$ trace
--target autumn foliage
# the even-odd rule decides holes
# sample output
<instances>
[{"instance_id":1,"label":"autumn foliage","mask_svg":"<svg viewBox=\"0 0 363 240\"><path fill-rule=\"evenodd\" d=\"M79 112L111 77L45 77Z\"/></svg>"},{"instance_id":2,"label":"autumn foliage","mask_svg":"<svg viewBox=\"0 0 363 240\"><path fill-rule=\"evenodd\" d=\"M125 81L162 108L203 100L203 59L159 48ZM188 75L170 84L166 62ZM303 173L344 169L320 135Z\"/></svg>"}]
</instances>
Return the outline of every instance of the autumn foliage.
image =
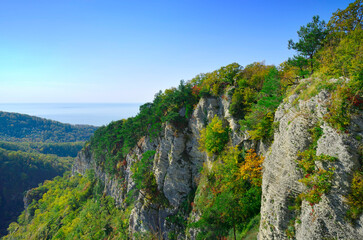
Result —
<instances>
[{"instance_id":1,"label":"autumn foliage","mask_svg":"<svg viewBox=\"0 0 363 240\"><path fill-rule=\"evenodd\" d=\"M257 155L254 149L251 149L247 151L247 152L244 163L241 165L240 170L241 177L245 180L249 180L253 185L257 186L261 186L262 180L262 165L264 158L265 157Z\"/></svg>"}]
</instances>

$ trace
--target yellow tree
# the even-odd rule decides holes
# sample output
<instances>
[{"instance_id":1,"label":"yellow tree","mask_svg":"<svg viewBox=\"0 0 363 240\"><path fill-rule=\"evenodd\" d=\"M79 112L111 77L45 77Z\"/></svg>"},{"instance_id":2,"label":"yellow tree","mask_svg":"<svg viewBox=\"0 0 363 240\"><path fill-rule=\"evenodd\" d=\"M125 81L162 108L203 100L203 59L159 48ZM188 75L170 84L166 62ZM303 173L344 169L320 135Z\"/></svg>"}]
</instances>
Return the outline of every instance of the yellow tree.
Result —
<instances>
[{"instance_id":1,"label":"yellow tree","mask_svg":"<svg viewBox=\"0 0 363 240\"><path fill-rule=\"evenodd\" d=\"M258 156L255 151L254 149L249 149L251 150L248 150L243 163L240 168L240 172L241 176L244 180L249 180L253 185L257 186L261 186L262 180L262 165L264 158L263 156Z\"/></svg>"}]
</instances>

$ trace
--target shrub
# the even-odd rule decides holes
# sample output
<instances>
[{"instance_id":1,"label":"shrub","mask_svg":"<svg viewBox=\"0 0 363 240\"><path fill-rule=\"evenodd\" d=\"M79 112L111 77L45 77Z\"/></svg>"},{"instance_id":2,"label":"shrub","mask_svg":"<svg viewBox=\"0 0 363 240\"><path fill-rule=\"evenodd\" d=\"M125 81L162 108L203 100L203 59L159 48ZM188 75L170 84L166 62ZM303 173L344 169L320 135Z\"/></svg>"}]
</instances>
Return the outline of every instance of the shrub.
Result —
<instances>
[{"instance_id":1,"label":"shrub","mask_svg":"<svg viewBox=\"0 0 363 240\"><path fill-rule=\"evenodd\" d=\"M251 150L248 150L243 163L240 168L240 173L243 179L245 180L249 180L253 185L257 186L261 186L262 182L262 165L264 158L263 156L259 156L255 153L254 149L249 149Z\"/></svg>"},{"instance_id":2,"label":"shrub","mask_svg":"<svg viewBox=\"0 0 363 240\"><path fill-rule=\"evenodd\" d=\"M153 158L156 152L150 150L143 153L142 158L134 163L131 168L132 173L132 179L134 180L136 189L145 197L146 203L148 205L155 204L157 208L164 207L168 205L168 201L162 192L158 189L158 185L157 185L155 176L153 170L152 172Z\"/></svg>"},{"instance_id":3,"label":"shrub","mask_svg":"<svg viewBox=\"0 0 363 240\"><path fill-rule=\"evenodd\" d=\"M363 110L363 97L362 95L363 83L362 79L353 79L348 82L345 82L337 87L337 89L332 95L331 101L328 107L328 113L324 116L326 120L331 126L340 131L344 131L350 123L351 117L352 115L360 110Z\"/></svg>"},{"instance_id":4,"label":"shrub","mask_svg":"<svg viewBox=\"0 0 363 240\"><path fill-rule=\"evenodd\" d=\"M316 167L316 161L329 161L331 162L336 160L336 158L328 155L322 154L318 156L316 154L317 142L323 133L322 129L318 122L314 127L309 130L312 138L312 143L310 144L308 149L298 154L298 161L297 159L298 167L301 169L304 177L298 181L302 183L307 187L307 190L301 194L298 198L307 200L312 206L317 203L321 201L321 196L329 191L332 185L332 181L335 169L332 167L327 170Z\"/></svg>"},{"instance_id":5,"label":"shrub","mask_svg":"<svg viewBox=\"0 0 363 240\"><path fill-rule=\"evenodd\" d=\"M299 180L301 182L309 189L307 191L301 194L301 197L306 200L312 205L317 203L321 201L321 196L329 191L332 185L332 181L335 168L331 168L328 170L320 169L316 171L315 171L311 174L306 174L304 178Z\"/></svg>"},{"instance_id":6,"label":"shrub","mask_svg":"<svg viewBox=\"0 0 363 240\"><path fill-rule=\"evenodd\" d=\"M246 228L250 220L259 213L261 200L261 187L252 185L248 179L244 179L241 174L240 166L243 161L243 151L235 147L229 147L219 155L217 160L213 163L211 168L205 167L203 168L201 177L196 194L193 211L200 213L200 219L189 226L200 229L197 239L223 239L222 237L228 236L229 231L233 231L233 235L236 236L236 232L241 231Z\"/></svg>"},{"instance_id":7,"label":"shrub","mask_svg":"<svg viewBox=\"0 0 363 240\"><path fill-rule=\"evenodd\" d=\"M351 193L350 193L347 198L349 206L350 204L350 209L348 210L348 214L347 214L350 219L358 219L362 213L363 211L363 175L362 171L356 171L352 180L351 189Z\"/></svg>"},{"instance_id":8,"label":"shrub","mask_svg":"<svg viewBox=\"0 0 363 240\"><path fill-rule=\"evenodd\" d=\"M242 130L247 130L251 136L251 138L256 140L263 139L268 139L272 137L274 130L272 125L273 121L273 116L276 109L282 101L281 89L278 77L278 72L276 68L272 68L266 78L262 88L259 94L257 104L253 105L250 114L246 115L244 119L240 121L240 125L242 126Z\"/></svg>"},{"instance_id":9,"label":"shrub","mask_svg":"<svg viewBox=\"0 0 363 240\"><path fill-rule=\"evenodd\" d=\"M205 151L210 155L214 154L218 154L222 151L229 140L229 134L230 130L228 127L224 127L222 121L215 115L214 117L205 129L201 130L199 142L201 151Z\"/></svg>"}]
</instances>

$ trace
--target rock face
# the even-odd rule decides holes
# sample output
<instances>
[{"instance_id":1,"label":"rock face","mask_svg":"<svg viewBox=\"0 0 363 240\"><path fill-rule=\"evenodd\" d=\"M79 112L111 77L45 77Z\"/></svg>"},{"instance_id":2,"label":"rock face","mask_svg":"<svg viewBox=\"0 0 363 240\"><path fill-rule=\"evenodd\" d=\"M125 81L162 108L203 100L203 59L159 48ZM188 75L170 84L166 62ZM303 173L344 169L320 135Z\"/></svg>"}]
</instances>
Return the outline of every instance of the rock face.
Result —
<instances>
[{"instance_id":1,"label":"rock face","mask_svg":"<svg viewBox=\"0 0 363 240\"><path fill-rule=\"evenodd\" d=\"M94 170L95 176L103 182L105 187L104 192L108 195L112 196L115 200L116 204L119 206L121 205L125 197L125 192L121 190L123 189L120 183L116 179L112 177L108 174L104 172L102 168L96 164L95 158L91 151L89 147L87 147L79 152L77 157L72 167L72 173L73 175L78 173L84 175L86 174L87 170Z\"/></svg>"},{"instance_id":2,"label":"rock face","mask_svg":"<svg viewBox=\"0 0 363 240\"><path fill-rule=\"evenodd\" d=\"M348 194L354 171L360 168L359 155L359 147L360 143L354 136L363 135L362 125L363 121L362 116L354 120L349 134L338 133L323 121L323 117L327 110L326 105L330 97L328 92L322 91L316 96L306 101L300 101L297 105L292 104L298 96L293 94L287 101L280 105L275 114L275 122L279 122L279 127L274 137L274 141L266 157L263 168L261 219L258 239L288 239L287 232L289 226L294 228L294 235L289 237L303 240L308 239L363 239L363 216L353 224L349 223L345 218L348 208L344 200ZM327 169L331 167L335 167L331 191L322 195L322 200L311 207L306 200L302 202L300 215L296 216L295 212L288 208L294 204L294 199L307 188L297 180L303 178L301 171L297 165L297 154L307 149L312 141L309 131L317 123L323 130L323 135L319 138L316 151L318 156L322 154L337 157L336 161L327 163L317 162L319 168ZM300 220L293 222L296 217Z\"/></svg>"},{"instance_id":3,"label":"rock face","mask_svg":"<svg viewBox=\"0 0 363 240\"><path fill-rule=\"evenodd\" d=\"M237 122L229 113L229 101L227 97L221 98L210 98L202 98L196 107L186 128L182 130L174 128L171 124L164 124L162 132L158 138L152 141L147 137L140 140L135 148L130 151L126 158L127 166L125 179L127 183L126 190L119 182L103 172L101 168L96 163L95 158L88 147L79 153L72 170L73 174L79 173L84 175L88 169L94 169L96 176L105 183L105 192L110 195L115 199L117 204L121 206L128 192L133 189L134 185L131 176L132 174L130 168L134 162L141 158L143 153L149 150L156 151L154 159L153 170L159 190L161 190L169 202L170 207L165 210L157 211L144 205L143 196L140 194L131 212L130 219L130 233L134 232L155 231L159 225L165 237L170 230L175 230L176 227L164 220L169 216L175 214L189 193L196 189L199 173L205 161L207 163L213 160L203 153L198 150L198 140L200 130L204 128L210 119L216 115L226 120L229 124L232 131L233 145L243 145L251 147L252 142L248 140L248 135L239 135Z\"/></svg>"},{"instance_id":4,"label":"rock face","mask_svg":"<svg viewBox=\"0 0 363 240\"><path fill-rule=\"evenodd\" d=\"M80 173L85 174L88 169L93 169L97 177L103 181L105 185L104 192L113 197L121 207L126 196L134 187L131 169L132 164L140 159L145 152L151 150L155 151L153 170L158 188L169 202L169 208L156 210L146 205L142 194L138 195L130 215L129 229L131 234L144 231L162 232L166 239L168 233L177 230L178 226L166 220L168 216L175 215L180 209L182 204L190 193L197 188L197 182L203 163L208 167L214 159L198 150L198 141L200 130L206 127L209 121L216 115L224 119L231 129L232 144L240 146L246 149L255 148L258 153L266 156L263 173L261 219L258 239L288 239L287 230L293 228L294 236L289 235L290 238L302 239L363 239L363 216L353 224L348 223L345 217L348 207L344 200L349 192L350 186L354 171L360 167L359 154L360 138L355 136L363 137L363 117L353 119L350 134L338 133L324 122L323 117L327 111L326 105L330 97L328 92L322 91L316 96L307 101L293 102L299 95L293 95L280 105L275 115L275 121L279 126L275 133L273 144L269 147L261 142L254 142L249 139L248 134L240 133L238 124L228 112L230 100L226 95L219 98L202 98L196 107L188 124L184 129L177 129L169 124L164 124L160 136L152 141L147 137L141 138L136 147L130 151L126 158L125 182L122 183L102 171L101 167L97 166L95 157L88 146L81 151L72 169L73 174ZM316 150L317 155L324 154L338 158L335 162L317 162L319 168L326 169L330 167L335 167L332 187L328 193L323 195L321 201L312 207L304 200L299 215L289 207L294 205L294 200L301 193L306 191L306 187L298 180L304 177L297 165L297 154L307 149L312 142L311 134L309 130L318 124L323 130L323 134L318 141ZM195 233L191 229L189 238L194 239ZM179 234L178 239L186 238L183 234Z\"/></svg>"}]
</instances>

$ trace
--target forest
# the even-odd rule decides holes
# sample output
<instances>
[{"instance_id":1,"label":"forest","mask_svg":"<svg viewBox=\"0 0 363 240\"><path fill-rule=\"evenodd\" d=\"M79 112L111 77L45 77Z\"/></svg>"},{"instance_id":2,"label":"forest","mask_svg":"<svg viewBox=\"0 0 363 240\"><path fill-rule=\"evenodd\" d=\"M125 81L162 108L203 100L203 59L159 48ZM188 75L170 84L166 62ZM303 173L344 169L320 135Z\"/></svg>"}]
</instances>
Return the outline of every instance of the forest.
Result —
<instances>
[{"instance_id":1,"label":"forest","mask_svg":"<svg viewBox=\"0 0 363 240\"><path fill-rule=\"evenodd\" d=\"M85 140L87 140L96 128L92 126L74 126L36 117L14 113L0 112L0 183L1 187L0 192L0 235L4 235L10 222L14 221L24 208L23 198L26 191L37 186L46 180L50 180L57 176L62 176L64 172L69 171L73 163L74 158L82 148Z\"/></svg>"},{"instance_id":2,"label":"forest","mask_svg":"<svg viewBox=\"0 0 363 240\"><path fill-rule=\"evenodd\" d=\"M233 63L208 73L203 73L186 82L181 81L178 87L171 88L156 94L153 102L142 105L138 114L134 117L113 122L96 130L85 146L90 148L100 169L126 185L125 173L131 171L135 185L121 206L116 207L113 199L103 192L104 184L95 177L95 173L90 171L84 176L72 176L68 173L46 182L34 190L38 195L18 218L17 222L11 223L4 239L129 239L129 217L132 207L137 204L137 194L142 194L147 205L159 210L172 207L158 187L153 170L154 151L146 151L139 160L130 166L126 164L126 157L142 137L147 136L152 140L159 138L166 123L176 128L176 134L186 129L198 102L203 98L214 98L231 99L229 111L238 124L240 132L246 131L252 140L270 143L274 141L275 124L274 115L277 108L288 97L299 92L298 98L294 100L294 104L316 95L323 89L332 93L332 99L328 106L328 111L324 117L328 124L339 132L346 132L353 116L363 110L363 58L362 1L358 0L333 13L327 24L317 16L297 31L299 41L286 40L287 48L295 51L296 55L277 66L267 65L262 61L243 66ZM265 156L257 154L255 149L245 149L231 144L231 130L225 120L216 116L211 119L205 119L206 127L200 131L199 150L215 160L210 166L201 168L198 184L185 199L177 213L167 218L176 227L165 236L157 230L138 233L133 237L137 239L177 239L181 233L187 236L190 229L197 229L196 239L240 239L257 236L261 205L262 164ZM316 156L316 143L321 136L321 128L316 126L310 130L312 142L308 149L299 153L298 166L304 177L300 181L308 189L297 198L291 211L297 211L305 199L312 207L320 201L322 195L330 191L334 168L324 172L315 168L315 161L336 161L332 156ZM350 208L347 218L353 221L363 213L363 169L357 169L354 175L351 194L347 197ZM60 157L57 164L45 158L32 164L39 170L46 165L54 171L69 169L69 160ZM29 149L39 158L50 148L56 149L61 146L17 145L13 147L9 143L7 149ZM79 141L76 137L64 135L41 137L35 133L34 139L53 140L61 136ZM294 238L294 229L292 225L285 231L289 238ZM8 132L9 136L19 139L23 132ZM7 158L18 159L5 150L0 151ZM77 131L65 129L65 132ZM333 78L337 81L328 81Z\"/></svg>"},{"instance_id":3,"label":"forest","mask_svg":"<svg viewBox=\"0 0 363 240\"><path fill-rule=\"evenodd\" d=\"M4 141L19 142L69 142L86 141L98 127L86 125L76 125L66 124L46 119L24 114L4 112L0 111L0 140Z\"/></svg>"}]
</instances>

